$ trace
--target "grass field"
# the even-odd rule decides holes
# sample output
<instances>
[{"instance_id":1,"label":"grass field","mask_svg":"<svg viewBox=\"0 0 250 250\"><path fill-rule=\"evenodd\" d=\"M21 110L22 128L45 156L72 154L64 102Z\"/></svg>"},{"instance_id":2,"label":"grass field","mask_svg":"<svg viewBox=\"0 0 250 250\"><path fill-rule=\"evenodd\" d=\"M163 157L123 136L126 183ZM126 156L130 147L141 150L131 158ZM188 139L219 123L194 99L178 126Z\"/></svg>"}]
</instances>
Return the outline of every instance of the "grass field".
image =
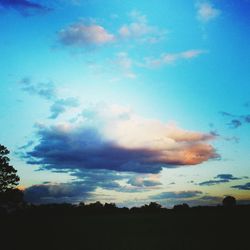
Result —
<instances>
[{"instance_id":1,"label":"grass field","mask_svg":"<svg viewBox=\"0 0 250 250\"><path fill-rule=\"evenodd\" d=\"M4 216L1 220L1 240L2 250L7 249L11 250L18 249L54 249L119 250L154 250L195 249L199 250L208 249L212 250L215 249L250 249L250 223L250 209L238 209L233 211L186 211L162 213L108 214L69 214L71 213L57 215L53 214L13 215ZM9 247L2 247L5 245Z\"/></svg>"}]
</instances>

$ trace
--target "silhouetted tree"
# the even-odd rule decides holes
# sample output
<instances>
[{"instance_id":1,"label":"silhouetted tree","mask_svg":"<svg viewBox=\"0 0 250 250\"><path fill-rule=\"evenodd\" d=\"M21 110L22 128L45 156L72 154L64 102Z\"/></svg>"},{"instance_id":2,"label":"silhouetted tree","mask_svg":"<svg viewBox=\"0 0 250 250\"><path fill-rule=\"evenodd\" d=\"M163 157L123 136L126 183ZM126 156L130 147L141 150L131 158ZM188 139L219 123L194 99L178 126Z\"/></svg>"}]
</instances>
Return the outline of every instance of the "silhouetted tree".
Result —
<instances>
[{"instance_id":1,"label":"silhouetted tree","mask_svg":"<svg viewBox=\"0 0 250 250\"><path fill-rule=\"evenodd\" d=\"M88 208L93 209L102 209L103 208L103 204L99 201L94 202L96 203L91 203L87 205Z\"/></svg>"},{"instance_id":2,"label":"silhouetted tree","mask_svg":"<svg viewBox=\"0 0 250 250\"><path fill-rule=\"evenodd\" d=\"M9 189L4 192L0 192L0 203L5 203L3 204L11 202L13 205L16 204L23 202L23 192L21 190L17 189Z\"/></svg>"},{"instance_id":3,"label":"silhouetted tree","mask_svg":"<svg viewBox=\"0 0 250 250\"><path fill-rule=\"evenodd\" d=\"M6 191L14 189L17 186L20 179L16 173L17 173L17 170L13 169L15 168L9 164L10 159L8 158L9 150L4 146L0 144L0 193L6 192Z\"/></svg>"},{"instance_id":4,"label":"silhouetted tree","mask_svg":"<svg viewBox=\"0 0 250 250\"><path fill-rule=\"evenodd\" d=\"M183 211L184 209L184 211L188 209L189 209L189 205L185 203L181 204L175 205L173 209L176 211Z\"/></svg>"},{"instance_id":5,"label":"silhouetted tree","mask_svg":"<svg viewBox=\"0 0 250 250\"><path fill-rule=\"evenodd\" d=\"M158 209L162 208L161 207L161 205L155 202L150 202L149 206L148 207L148 208L153 210Z\"/></svg>"},{"instance_id":6,"label":"silhouetted tree","mask_svg":"<svg viewBox=\"0 0 250 250\"><path fill-rule=\"evenodd\" d=\"M105 203L104 206L105 209L112 210L117 208L115 203Z\"/></svg>"},{"instance_id":7,"label":"silhouetted tree","mask_svg":"<svg viewBox=\"0 0 250 250\"><path fill-rule=\"evenodd\" d=\"M227 196L223 199L223 203L222 201L224 207L232 207L236 206L236 199L232 196Z\"/></svg>"}]
</instances>

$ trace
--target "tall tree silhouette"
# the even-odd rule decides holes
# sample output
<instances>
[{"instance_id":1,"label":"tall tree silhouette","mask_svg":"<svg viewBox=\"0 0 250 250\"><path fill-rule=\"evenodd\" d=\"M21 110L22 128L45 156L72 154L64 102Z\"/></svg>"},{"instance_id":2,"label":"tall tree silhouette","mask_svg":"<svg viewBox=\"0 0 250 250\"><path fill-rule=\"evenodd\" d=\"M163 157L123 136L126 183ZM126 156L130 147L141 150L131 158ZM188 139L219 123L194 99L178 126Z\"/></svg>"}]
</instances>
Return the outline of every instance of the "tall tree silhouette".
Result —
<instances>
[{"instance_id":1,"label":"tall tree silhouette","mask_svg":"<svg viewBox=\"0 0 250 250\"><path fill-rule=\"evenodd\" d=\"M16 174L17 172L18 171L14 169L14 167L9 164L10 160L7 155L10 153L8 149L4 146L0 144L0 193L4 193L9 190L13 190L18 184L20 179L18 175Z\"/></svg>"}]
</instances>

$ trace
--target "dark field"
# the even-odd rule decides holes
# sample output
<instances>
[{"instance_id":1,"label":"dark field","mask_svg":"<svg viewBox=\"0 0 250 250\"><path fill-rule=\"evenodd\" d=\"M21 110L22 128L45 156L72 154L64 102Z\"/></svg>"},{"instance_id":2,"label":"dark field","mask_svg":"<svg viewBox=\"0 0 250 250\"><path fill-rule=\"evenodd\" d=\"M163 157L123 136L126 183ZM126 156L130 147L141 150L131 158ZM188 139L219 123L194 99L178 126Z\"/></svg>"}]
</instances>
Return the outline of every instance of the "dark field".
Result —
<instances>
[{"instance_id":1,"label":"dark field","mask_svg":"<svg viewBox=\"0 0 250 250\"><path fill-rule=\"evenodd\" d=\"M186 211L176 211L170 210L162 212L138 213L121 212L101 214L95 213L89 214L83 213L61 212L57 214L48 212L44 213L39 212L28 214L5 215L0 218L1 228L1 245L0 249L7 249L11 250L18 249L59 249L114 250L152 250L197 249L201 250L208 249L250 249L250 211L249 207L238 207L233 209L190 209Z\"/></svg>"}]
</instances>

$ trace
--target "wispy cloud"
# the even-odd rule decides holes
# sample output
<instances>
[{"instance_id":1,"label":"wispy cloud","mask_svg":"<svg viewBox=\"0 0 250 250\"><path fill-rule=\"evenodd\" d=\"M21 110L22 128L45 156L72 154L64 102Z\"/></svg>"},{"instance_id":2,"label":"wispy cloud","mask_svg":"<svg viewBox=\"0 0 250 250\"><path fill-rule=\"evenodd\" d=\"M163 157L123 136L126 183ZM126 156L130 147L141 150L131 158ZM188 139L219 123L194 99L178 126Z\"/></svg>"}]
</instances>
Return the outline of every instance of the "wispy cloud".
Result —
<instances>
[{"instance_id":1,"label":"wispy cloud","mask_svg":"<svg viewBox=\"0 0 250 250\"><path fill-rule=\"evenodd\" d=\"M20 82L21 89L31 95L36 95L52 103L50 108L51 114L49 117L51 119L56 119L59 115L63 113L69 108L71 108L79 106L79 102L76 98L72 97L66 98L62 98L58 97L58 92L55 85L51 82L43 83L33 83L30 78L23 78Z\"/></svg>"},{"instance_id":2,"label":"wispy cloud","mask_svg":"<svg viewBox=\"0 0 250 250\"><path fill-rule=\"evenodd\" d=\"M71 97L72 98L58 99L52 104L50 108L51 114L49 118L54 119L55 119L61 114L65 112L67 108L76 107L80 106L79 105L79 103L78 99Z\"/></svg>"},{"instance_id":3,"label":"wispy cloud","mask_svg":"<svg viewBox=\"0 0 250 250\"><path fill-rule=\"evenodd\" d=\"M226 124L231 128L236 129L240 127L245 124L250 124L250 114L242 115L235 115L227 112L221 111L220 114L225 117L227 117L231 120Z\"/></svg>"},{"instance_id":4,"label":"wispy cloud","mask_svg":"<svg viewBox=\"0 0 250 250\"><path fill-rule=\"evenodd\" d=\"M32 1L24 0L0 0L0 6L7 9L13 9L17 11L23 15L26 16L34 14L44 13L50 11L51 9L43 5Z\"/></svg>"},{"instance_id":5,"label":"wispy cloud","mask_svg":"<svg viewBox=\"0 0 250 250\"><path fill-rule=\"evenodd\" d=\"M197 15L198 20L204 23L210 22L211 21L217 18L221 13L221 11L219 9L215 8L213 4L211 2L207 1L198 1L200 2L196 3Z\"/></svg>"},{"instance_id":6,"label":"wispy cloud","mask_svg":"<svg viewBox=\"0 0 250 250\"><path fill-rule=\"evenodd\" d=\"M207 51L194 49L195 50L189 50L181 52L175 53L167 53L163 54L158 58L146 58L145 62L145 66L152 68L159 67L165 65L173 64L179 61L186 60L190 60L199 56L202 54L207 53Z\"/></svg>"},{"instance_id":7,"label":"wispy cloud","mask_svg":"<svg viewBox=\"0 0 250 250\"><path fill-rule=\"evenodd\" d=\"M227 183L232 181L237 180L245 179L247 177L236 177L231 174L220 174L216 176L215 176L213 180L210 180L199 183L200 186L210 186L219 184L223 183Z\"/></svg>"},{"instance_id":8,"label":"wispy cloud","mask_svg":"<svg viewBox=\"0 0 250 250\"><path fill-rule=\"evenodd\" d=\"M42 83L44 82L35 84L30 80L32 79L25 77L27 78L23 78L20 82L21 89L26 92L32 95L37 95L43 98L48 100L52 100L56 98L57 95L55 86L52 82Z\"/></svg>"},{"instance_id":9,"label":"wispy cloud","mask_svg":"<svg viewBox=\"0 0 250 250\"><path fill-rule=\"evenodd\" d=\"M155 26L153 26L149 25L147 19L146 15L142 15L139 11L133 11L129 13L129 17L130 17L132 21L130 23L122 25L119 30L119 34L121 39L133 39L146 42L153 43L159 42L161 40L165 37L166 32L165 30L161 30Z\"/></svg>"},{"instance_id":10,"label":"wispy cloud","mask_svg":"<svg viewBox=\"0 0 250 250\"><path fill-rule=\"evenodd\" d=\"M133 79L136 78L136 74L133 71L133 66L134 62L132 58L130 58L126 52L121 52L116 55L116 59L114 60L114 64L120 69L123 76L127 78Z\"/></svg>"},{"instance_id":11,"label":"wispy cloud","mask_svg":"<svg viewBox=\"0 0 250 250\"><path fill-rule=\"evenodd\" d=\"M231 186L231 188L233 188L241 190L250 190L250 182L240 185Z\"/></svg>"},{"instance_id":12,"label":"wispy cloud","mask_svg":"<svg viewBox=\"0 0 250 250\"><path fill-rule=\"evenodd\" d=\"M203 193L200 191L194 190L196 191L188 191L172 192L162 192L162 193L150 196L151 199L159 200L172 199L176 199L191 198L199 196Z\"/></svg>"}]
</instances>

